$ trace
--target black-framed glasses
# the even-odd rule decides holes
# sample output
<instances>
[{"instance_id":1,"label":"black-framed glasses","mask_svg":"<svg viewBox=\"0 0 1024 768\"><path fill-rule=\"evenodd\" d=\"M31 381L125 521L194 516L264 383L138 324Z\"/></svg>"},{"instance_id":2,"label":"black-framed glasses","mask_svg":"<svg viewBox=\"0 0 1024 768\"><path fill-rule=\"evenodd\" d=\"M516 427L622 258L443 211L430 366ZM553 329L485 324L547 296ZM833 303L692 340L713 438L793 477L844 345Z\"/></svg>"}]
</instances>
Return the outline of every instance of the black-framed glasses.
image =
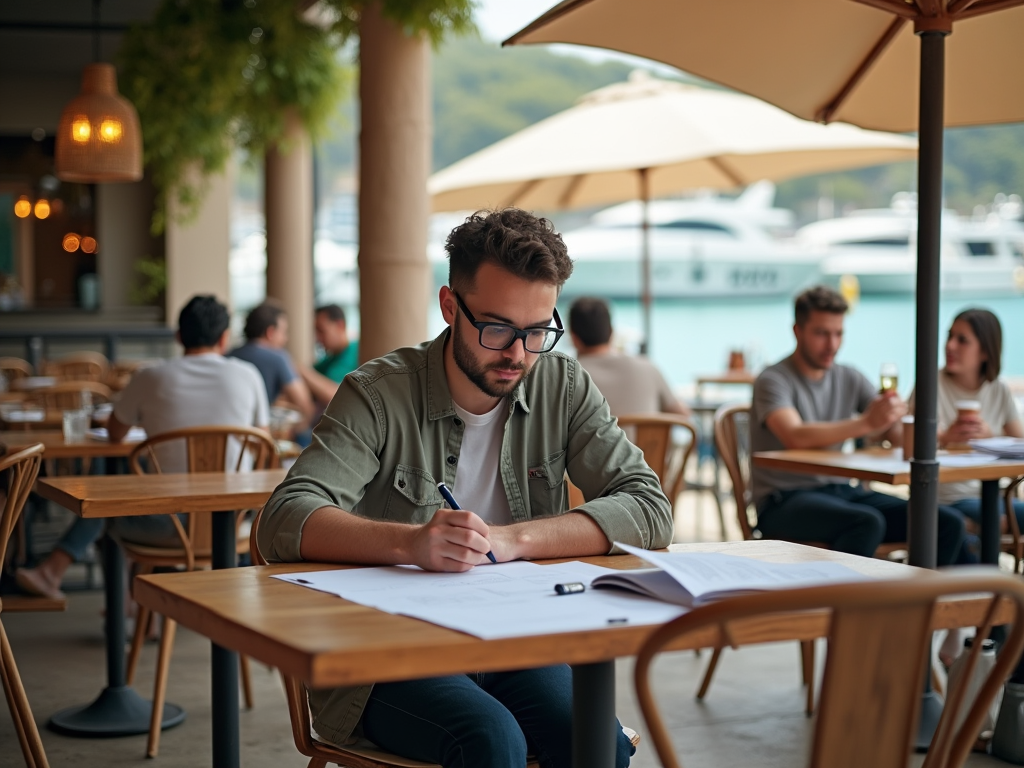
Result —
<instances>
[{"instance_id":1,"label":"black-framed glasses","mask_svg":"<svg viewBox=\"0 0 1024 768\"><path fill-rule=\"evenodd\" d=\"M473 326L479 331L480 346L493 350L503 350L509 348L519 339L523 339L525 351L533 353L544 353L550 351L564 334L564 330L557 309L553 309L553 317L556 327L535 327L520 329L507 324L491 322L478 322L458 294L453 291L459 307Z\"/></svg>"}]
</instances>

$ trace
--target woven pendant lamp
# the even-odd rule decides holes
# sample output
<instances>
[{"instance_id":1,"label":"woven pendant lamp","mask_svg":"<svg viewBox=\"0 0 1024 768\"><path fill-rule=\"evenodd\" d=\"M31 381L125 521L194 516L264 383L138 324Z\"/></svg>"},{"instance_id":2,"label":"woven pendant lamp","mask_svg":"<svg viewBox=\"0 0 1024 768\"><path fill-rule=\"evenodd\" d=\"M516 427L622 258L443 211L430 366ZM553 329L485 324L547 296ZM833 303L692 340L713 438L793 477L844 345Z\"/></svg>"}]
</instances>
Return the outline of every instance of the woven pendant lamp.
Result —
<instances>
[{"instance_id":1,"label":"woven pendant lamp","mask_svg":"<svg viewBox=\"0 0 1024 768\"><path fill-rule=\"evenodd\" d=\"M63 181L89 183L139 181L142 177L142 137L138 115L132 104L118 93L115 66L105 63L96 63L85 66L80 92L63 110L56 138L55 159L55 173Z\"/></svg>"}]
</instances>

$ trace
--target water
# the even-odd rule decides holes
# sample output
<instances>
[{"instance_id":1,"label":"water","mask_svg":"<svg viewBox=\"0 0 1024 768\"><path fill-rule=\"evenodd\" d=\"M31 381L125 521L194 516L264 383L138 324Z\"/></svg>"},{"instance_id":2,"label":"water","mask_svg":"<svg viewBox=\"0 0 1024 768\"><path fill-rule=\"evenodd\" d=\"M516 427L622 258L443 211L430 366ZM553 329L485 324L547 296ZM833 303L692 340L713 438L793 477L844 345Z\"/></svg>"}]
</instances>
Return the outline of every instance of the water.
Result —
<instances>
[{"instance_id":1,"label":"water","mask_svg":"<svg viewBox=\"0 0 1024 768\"><path fill-rule=\"evenodd\" d=\"M700 375L725 371L730 349L743 349L749 367L755 370L785 357L794 349L792 300L788 299L767 299L756 301L657 301L653 306L650 354L673 388L689 388ZM914 384L915 328L915 303L912 296L864 296L846 318L843 344L836 361L859 368L872 381L877 380L881 363L894 363L898 366L900 395L907 396ZM998 316L1004 329L1002 376L1024 376L1024 297L964 297L959 295L941 300L939 364L945 359L942 350L946 333L955 315L967 307L987 308ZM612 301L613 324L617 337L625 337L628 349L641 338L642 318L639 302ZM572 350L565 338L558 346L563 351ZM558 306L564 319L568 314L568 307Z\"/></svg>"}]
</instances>

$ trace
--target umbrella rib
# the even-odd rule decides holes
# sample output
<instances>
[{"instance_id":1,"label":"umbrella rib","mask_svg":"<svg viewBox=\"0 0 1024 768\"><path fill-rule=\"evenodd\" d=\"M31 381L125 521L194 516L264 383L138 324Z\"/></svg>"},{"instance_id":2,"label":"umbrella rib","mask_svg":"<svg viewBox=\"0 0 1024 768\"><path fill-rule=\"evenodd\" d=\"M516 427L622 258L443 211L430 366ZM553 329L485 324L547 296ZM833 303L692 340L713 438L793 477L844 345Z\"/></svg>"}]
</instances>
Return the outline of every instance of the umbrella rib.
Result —
<instances>
[{"instance_id":1,"label":"umbrella rib","mask_svg":"<svg viewBox=\"0 0 1024 768\"><path fill-rule=\"evenodd\" d=\"M978 0L951 0L947 8L947 11L950 16L956 16L978 2Z\"/></svg>"},{"instance_id":2,"label":"umbrella rib","mask_svg":"<svg viewBox=\"0 0 1024 768\"><path fill-rule=\"evenodd\" d=\"M1024 0L979 0L970 4L957 14L957 20L967 19L1024 5Z\"/></svg>"},{"instance_id":3,"label":"umbrella rib","mask_svg":"<svg viewBox=\"0 0 1024 768\"><path fill-rule=\"evenodd\" d=\"M710 156L707 159L710 164L732 182L733 186L744 186L747 182L732 169L721 156Z\"/></svg>"},{"instance_id":4,"label":"umbrella rib","mask_svg":"<svg viewBox=\"0 0 1024 768\"><path fill-rule=\"evenodd\" d=\"M524 197L540 183L541 179L532 179L525 182L515 189L513 193L502 203L501 207L504 208L518 205L519 200Z\"/></svg>"},{"instance_id":5,"label":"umbrella rib","mask_svg":"<svg viewBox=\"0 0 1024 768\"><path fill-rule=\"evenodd\" d=\"M577 190L584 179L584 174L576 174L570 181L565 190L559 198L558 204L560 208L566 208L570 207L571 201Z\"/></svg>"},{"instance_id":6,"label":"umbrella rib","mask_svg":"<svg viewBox=\"0 0 1024 768\"><path fill-rule=\"evenodd\" d=\"M918 17L919 13L916 6L897 0L853 0L855 2L875 8L893 14L906 19L914 19Z\"/></svg>"},{"instance_id":7,"label":"umbrella rib","mask_svg":"<svg viewBox=\"0 0 1024 768\"><path fill-rule=\"evenodd\" d=\"M543 27L560 17L577 9L578 8L591 2L593 0L562 0L564 1L549 10L530 24L502 42L502 47L510 45L516 44L521 37L525 36L539 28Z\"/></svg>"},{"instance_id":8,"label":"umbrella rib","mask_svg":"<svg viewBox=\"0 0 1024 768\"><path fill-rule=\"evenodd\" d=\"M829 123L853 90L860 82L874 63L881 55L907 22L907 17L896 17L847 81L843 85L835 96L816 114L816 120L823 123Z\"/></svg>"}]
</instances>

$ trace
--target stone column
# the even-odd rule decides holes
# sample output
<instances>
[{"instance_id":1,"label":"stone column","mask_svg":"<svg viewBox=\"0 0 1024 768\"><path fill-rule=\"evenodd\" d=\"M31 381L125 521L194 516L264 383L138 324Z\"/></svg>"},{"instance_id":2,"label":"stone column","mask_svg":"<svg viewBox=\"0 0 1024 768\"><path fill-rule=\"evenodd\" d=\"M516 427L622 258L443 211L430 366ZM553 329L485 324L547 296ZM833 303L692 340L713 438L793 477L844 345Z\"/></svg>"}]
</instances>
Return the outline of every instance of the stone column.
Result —
<instances>
[{"instance_id":1,"label":"stone column","mask_svg":"<svg viewBox=\"0 0 1024 768\"><path fill-rule=\"evenodd\" d=\"M166 231L166 258L167 278L166 301L166 324L176 328L179 311L194 294L212 294L230 306L229 258L230 254L230 208L233 189L231 166L225 172L208 178L208 189L197 217L179 224L173 194L168 196L168 219Z\"/></svg>"},{"instance_id":2,"label":"stone column","mask_svg":"<svg viewBox=\"0 0 1024 768\"><path fill-rule=\"evenodd\" d=\"M113 316L134 310L130 297L138 276L135 266L142 257L156 258L164 255L164 246L160 239L151 235L150 228L155 192L151 182L145 179L139 182L127 183L97 184L95 188L96 206L96 236L99 246L97 264L100 281L100 305L105 315Z\"/></svg>"},{"instance_id":3,"label":"stone column","mask_svg":"<svg viewBox=\"0 0 1024 768\"><path fill-rule=\"evenodd\" d=\"M283 304L289 318L289 351L296 363L304 365L311 363L313 355L313 245L312 241L313 209L312 149L309 136L294 113L286 115L285 133L280 142L268 148L265 157L265 210L267 245L266 294Z\"/></svg>"},{"instance_id":4,"label":"stone column","mask_svg":"<svg viewBox=\"0 0 1024 768\"><path fill-rule=\"evenodd\" d=\"M426 246L429 205L426 187L430 166L430 132L429 43L422 35L408 36L396 23L383 17L378 2L364 7L360 27L360 188L359 192L360 346L361 361L382 355L397 347L418 343L426 339L428 310L433 303Z\"/></svg>"}]
</instances>

